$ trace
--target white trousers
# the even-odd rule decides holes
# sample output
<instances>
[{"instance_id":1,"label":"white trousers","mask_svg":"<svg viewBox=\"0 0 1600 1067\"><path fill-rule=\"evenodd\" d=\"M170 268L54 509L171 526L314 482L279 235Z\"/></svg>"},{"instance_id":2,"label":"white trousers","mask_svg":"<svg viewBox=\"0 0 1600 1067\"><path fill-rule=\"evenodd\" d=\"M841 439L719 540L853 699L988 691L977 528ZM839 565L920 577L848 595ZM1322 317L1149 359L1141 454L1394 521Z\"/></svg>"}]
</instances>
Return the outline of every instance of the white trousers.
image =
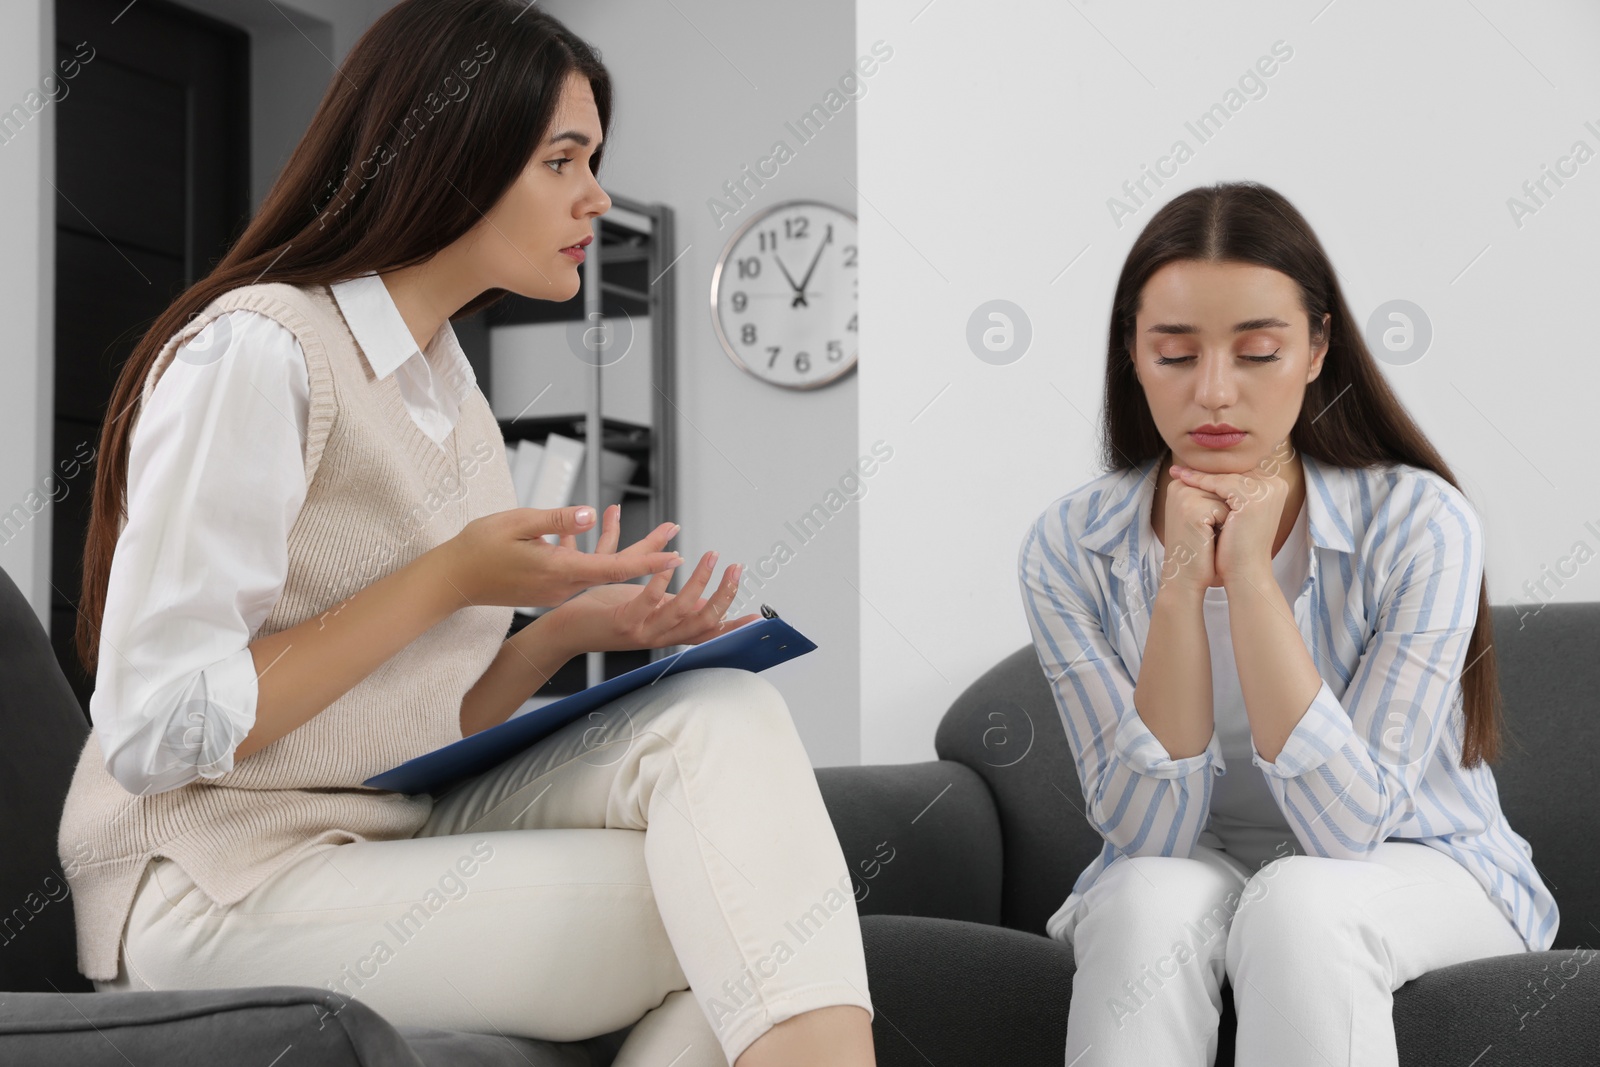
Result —
<instances>
[{"instance_id":1,"label":"white trousers","mask_svg":"<svg viewBox=\"0 0 1600 1067\"><path fill-rule=\"evenodd\" d=\"M1367 861L1290 855L1265 863L1253 877L1244 862L1201 843L1189 857L1120 857L1105 869L1068 916L1058 937L1073 945L1077 968L1071 994L1065 1062L1071 1067L1183 1067L1215 1064L1223 975L1230 980L1237 1022L1236 1067L1398 1067L1392 992L1426 971L1473 959L1527 951L1520 934L1466 869L1449 856L1420 843L1394 840L1381 843Z\"/></svg>"},{"instance_id":2,"label":"white trousers","mask_svg":"<svg viewBox=\"0 0 1600 1067\"><path fill-rule=\"evenodd\" d=\"M747 670L712 668L680 672L611 702L437 799L428 821L413 838L325 845L306 853L233 906L216 905L168 859L147 866L125 931L118 980L96 983L98 990L208 988L284 984L314 985L359 999L391 1022L567 1041L592 1037L637 1022L616 1064L726 1067L772 1025L808 1010L847 1003L872 1010L851 877L786 702L769 681Z\"/></svg>"}]
</instances>

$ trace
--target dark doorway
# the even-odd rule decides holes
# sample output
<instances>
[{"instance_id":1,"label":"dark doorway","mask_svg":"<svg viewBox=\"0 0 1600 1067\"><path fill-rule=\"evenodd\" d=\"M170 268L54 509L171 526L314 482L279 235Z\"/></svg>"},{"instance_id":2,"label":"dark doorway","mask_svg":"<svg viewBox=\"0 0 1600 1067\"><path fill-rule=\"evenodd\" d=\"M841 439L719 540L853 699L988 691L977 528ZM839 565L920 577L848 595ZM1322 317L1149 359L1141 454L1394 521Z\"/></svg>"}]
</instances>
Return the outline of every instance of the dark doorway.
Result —
<instances>
[{"instance_id":1,"label":"dark doorway","mask_svg":"<svg viewBox=\"0 0 1600 1067\"><path fill-rule=\"evenodd\" d=\"M57 114L55 365L54 456L57 471L63 461L94 455L117 374L135 344L169 302L210 269L241 230L249 215L249 36L237 28L160 0L57 0L57 60L78 56L83 43L93 49ZM78 662L73 642L90 497L91 461L57 501L53 515L51 637L56 655L86 713L94 679Z\"/></svg>"}]
</instances>

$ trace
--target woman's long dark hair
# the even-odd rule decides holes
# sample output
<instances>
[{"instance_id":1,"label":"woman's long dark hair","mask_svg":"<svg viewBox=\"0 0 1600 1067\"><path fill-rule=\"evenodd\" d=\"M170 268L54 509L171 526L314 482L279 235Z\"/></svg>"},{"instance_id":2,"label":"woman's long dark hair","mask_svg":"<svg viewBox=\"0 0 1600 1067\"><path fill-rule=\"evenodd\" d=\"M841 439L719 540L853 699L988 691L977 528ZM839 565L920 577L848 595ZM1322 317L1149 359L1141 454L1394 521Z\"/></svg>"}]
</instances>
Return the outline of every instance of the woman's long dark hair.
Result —
<instances>
[{"instance_id":1,"label":"woman's long dark hair","mask_svg":"<svg viewBox=\"0 0 1600 1067\"><path fill-rule=\"evenodd\" d=\"M1297 285L1301 305L1309 317L1313 349L1323 341L1322 316L1329 315L1329 346L1321 373L1309 383L1289 443L1300 452L1330 465L1357 468L1395 462L1430 470L1460 490L1456 478L1393 393L1366 346L1325 251L1304 217L1279 193L1258 183L1240 182L1197 188L1178 195L1151 218L1128 254L1115 291L1108 341L1100 460L1107 470L1131 470L1167 451L1134 372L1135 322L1144 286L1156 271L1174 261L1233 262L1267 267L1286 275ZM1468 768L1499 758L1501 711L1486 576L1480 582L1476 622L1467 649L1462 685L1465 720L1462 766Z\"/></svg>"},{"instance_id":2,"label":"woman's long dark hair","mask_svg":"<svg viewBox=\"0 0 1600 1067\"><path fill-rule=\"evenodd\" d=\"M149 371L164 344L216 298L240 286L274 281L300 286L325 284L422 263L471 229L518 178L547 132L568 74L582 74L590 83L603 133L611 126L611 80L595 51L554 18L517 0L401 0L364 33L336 72L306 132L249 224L213 270L182 293L154 320L122 367L101 430L74 645L87 672L95 673L108 578L125 506L131 416ZM471 315L508 295L504 289L489 289L451 317ZM602 151L589 158L597 174Z\"/></svg>"}]
</instances>

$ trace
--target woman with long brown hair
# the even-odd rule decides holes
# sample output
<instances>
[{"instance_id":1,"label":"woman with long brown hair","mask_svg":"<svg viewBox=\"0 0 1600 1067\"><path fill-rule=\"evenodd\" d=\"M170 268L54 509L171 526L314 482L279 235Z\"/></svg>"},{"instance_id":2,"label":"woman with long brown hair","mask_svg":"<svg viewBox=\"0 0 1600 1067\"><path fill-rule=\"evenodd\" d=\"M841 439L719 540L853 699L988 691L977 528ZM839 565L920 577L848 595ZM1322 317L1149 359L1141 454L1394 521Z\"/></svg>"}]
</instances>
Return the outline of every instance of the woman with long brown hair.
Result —
<instances>
[{"instance_id":1,"label":"woman with long brown hair","mask_svg":"<svg viewBox=\"0 0 1600 1067\"><path fill-rule=\"evenodd\" d=\"M1213 1063L1224 976L1232 983L1239 1065L1397 1064L1391 992L1423 972L1465 960L1549 948L1558 924L1554 901L1531 862L1531 848L1504 820L1489 763L1498 753L1499 714L1480 522L1451 472L1394 396L1362 340L1327 256L1308 223L1282 195L1255 183L1225 183L1180 194L1153 216L1130 250L1115 292L1107 347L1102 474L1049 505L1019 549L1019 578L1031 632L1075 757L1088 819L1106 842L1046 927L1076 953L1065 1062L1076 1065Z\"/></svg>"},{"instance_id":2,"label":"woman with long brown hair","mask_svg":"<svg viewBox=\"0 0 1600 1067\"><path fill-rule=\"evenodd\" d=\"M78 631L80 657L97 674L90 733L67 796L58 846L76 901L80 968L103 990L311 984L359 999L395 1022L576 1041L633 1026L617 1064L871 1064L871 1006L851 878L784 699L760 674L728 669L682 671L616 701L435 798L363 787L370 776L505 720L567 660L588 651L694 645L757 617L726 620L742 569L731 565L707 595L717 554L705 556L678 594L669 597L671 523L620 550L618 508L517 509L502 438L448 322L513 293L562 302L577 293L584 246L610 201L596 179L612 110L611 81L593 50L553 18L517 0L403 0L375 21L342 63L300 144L227 256L156 319L122 370L101 436ZM513 604L553 608L507 640ZM577 550L575 535L600 523L595 552Z\"/></svg>"}]
</instances>

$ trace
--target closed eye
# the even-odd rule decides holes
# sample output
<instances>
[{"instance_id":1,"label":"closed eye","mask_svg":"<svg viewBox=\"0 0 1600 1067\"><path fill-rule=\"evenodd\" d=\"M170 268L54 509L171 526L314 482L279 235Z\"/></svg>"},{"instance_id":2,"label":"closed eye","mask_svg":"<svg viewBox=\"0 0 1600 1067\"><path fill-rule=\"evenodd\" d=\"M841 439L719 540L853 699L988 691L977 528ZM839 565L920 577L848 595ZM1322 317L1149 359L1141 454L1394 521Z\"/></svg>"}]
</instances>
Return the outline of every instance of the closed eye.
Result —
<instances>
[{"instance_id":1,"label":"closed eye","mask_svg":"<svg viewBox=\"0 0 1600 1067\"><path fill-rule=\"evenodd\" d=\"M1155 361L1156 365L1161 366L1185 363L1197 357L1189 356L1172 358L1164 357L1157 357ZM1256 363L1270 363L1279 359L1276 352L1272 354L1252 356L1243 354L1240 358Z\"/></svg>"}]
</instances>

